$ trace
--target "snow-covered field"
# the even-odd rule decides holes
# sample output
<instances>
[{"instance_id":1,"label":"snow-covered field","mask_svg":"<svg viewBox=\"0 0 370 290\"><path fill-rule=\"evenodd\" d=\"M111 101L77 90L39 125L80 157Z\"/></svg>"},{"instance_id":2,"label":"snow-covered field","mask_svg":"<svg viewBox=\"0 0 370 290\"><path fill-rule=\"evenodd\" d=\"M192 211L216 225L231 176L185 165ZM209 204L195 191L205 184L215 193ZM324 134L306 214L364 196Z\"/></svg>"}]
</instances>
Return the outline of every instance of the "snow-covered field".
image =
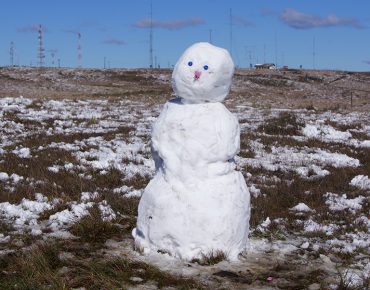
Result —
<instances>
[{"instance_id":1,"label":"snow-covered field","mask_svg":"<svg viewBox=\"0 0 370 290\"><path fill-rule=\"evenodd\" d=\"M49 98L1 97L0 102L0 240L2 270L0 281L27 280L12 259L24 258L28 250L53 245L58 250L58 267L52 268L55 281L38 281L45 287L56 281L64 281L67 288L86 287L89 280L79 280L73 260L82 260L123 257L155 266L169 275L192 279L198 284L160 284L156 277L149 278L138 270L120 284L140 289L154 289L158 286L217 289L335 289L342 285L349 287L339 289L360 289L370 286L370 114L366 112L353 112L299 109L289 110L255 107L240 96L228 100L225 105L238 116L242 128L241 151L236 160L239 169L243 174L252 194L251 236L249 250L237 263L223 261L213 266L178 261L165 254L144 256L133 250L130 232L135 224L137 202L144 188L154 173L154 164L150 155L150 137L151 125L160 112L162 105L123 96L114 98L55 99ZM95 281L97 289L110 285ZM77 245L86 249L76 250Z\"/></svg>"}]
</instances>

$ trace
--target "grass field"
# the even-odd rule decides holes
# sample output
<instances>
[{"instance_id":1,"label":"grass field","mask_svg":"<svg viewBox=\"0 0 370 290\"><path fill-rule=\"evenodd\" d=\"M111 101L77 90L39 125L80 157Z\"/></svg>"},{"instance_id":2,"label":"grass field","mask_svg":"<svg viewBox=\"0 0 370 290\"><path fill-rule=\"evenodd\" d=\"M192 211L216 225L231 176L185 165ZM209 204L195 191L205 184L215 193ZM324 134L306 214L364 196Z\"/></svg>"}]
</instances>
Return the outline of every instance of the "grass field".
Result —
<instances>
[{"instance_id":1,"label":"grass field","mask_svg":"<svg viewBox=\"0 0 370 290\"><path fill-rule=\"evenodd\" d=\"M131 232L135 225L140 195L155 172L150 152L150 138L151 126L165 101L171 98L170 72L165 70L137 71L50 69L18 69L2 68L0 75L0 289L67 289L83 287L89 289L367 289L370 284L370 131L369 96L366 91L370 85L367 75L326 72L252 73L248 71L237 71L231 93L225 104L238 117L241 127L241 150L236 160L238 169L243 173L252 196L251 232L249 249L237 263L231 263L220 253L206 253L201 261L179 261L160 253L145 256L134 250ZM344 86L352 85L352 107L347 90L337 83L345 81Z\"/></svg>"}]
</instances>

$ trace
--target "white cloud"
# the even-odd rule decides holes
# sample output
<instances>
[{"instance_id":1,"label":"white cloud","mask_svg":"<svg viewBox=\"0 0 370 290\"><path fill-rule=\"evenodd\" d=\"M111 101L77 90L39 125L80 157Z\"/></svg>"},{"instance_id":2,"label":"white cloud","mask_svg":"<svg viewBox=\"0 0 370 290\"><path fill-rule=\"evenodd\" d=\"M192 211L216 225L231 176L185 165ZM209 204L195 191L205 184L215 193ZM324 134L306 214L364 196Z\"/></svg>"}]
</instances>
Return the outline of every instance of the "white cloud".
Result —
<instances>
[{"instance_id":1,"label":"white cloud","mask_svg":"<svg viewBox=\"0 0 370 290\"><path fill-rule=\"evenodd\" d=\"M192 17L194 18L184 19L177 19L165 21L152 19L152 21L148 18L136 21L133 25L134 27L141 28L148 28L150 27L167 29L172 30L178 29L190 26L195 26L204 24L204 20L202 18L198 17Z\"/></svg>"},{"instance_id":2,"label":"white cloud","mask_svg":"<svg viewBox=\"0 0 370 290\"><path fill-rule=\"evenodd\" d=\"M286 8L280 16L280 20L291 27L298 29L307 29L319 27L344 26L348 26L353 27L358 29L363 27L356 18L342 18L335 15L329 15L326 17L322 17L317 15L309 14L304 13L291 8Z\"/></svg>"}]
</instances>

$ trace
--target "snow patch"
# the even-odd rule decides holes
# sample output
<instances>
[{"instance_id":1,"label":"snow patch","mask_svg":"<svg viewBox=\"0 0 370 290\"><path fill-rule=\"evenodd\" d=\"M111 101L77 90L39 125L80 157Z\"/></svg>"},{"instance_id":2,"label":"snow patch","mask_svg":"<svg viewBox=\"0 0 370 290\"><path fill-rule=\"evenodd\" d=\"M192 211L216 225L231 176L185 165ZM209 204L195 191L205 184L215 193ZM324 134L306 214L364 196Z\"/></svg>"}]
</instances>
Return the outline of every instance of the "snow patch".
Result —
<instances>
[{"instance_id":1,"label":"snow patch","mask_svg":"<svg viewBox=\"0 0 370 290\"><path fill-rule=\"evenodd\" d=\"M25 147L25 148L14 149L12 152L13 154L17 155L22 158L30 158L31 156L30 149Z\"/></svg>"},{"instance_id":2,"label":"snow patch","mask_svg":"<svg viewBox=\"0 0 370 290\"><path fill-rule=\"evenodd\" d=\"M7 202L0 203L0 215L4 218L13 221L14 228L21 230L26 229L30 229L32 234L41 234L37 219L38 219L40 214L46 210L49 210L54 206L46 200L41 194L36 194L36 201L23 198L21 202L18 205Z\"/></svg>"},{"instance_id":3,"label":"snow patch","mask_svg":"<svg viewBox=\"0 0 370 290\"><path fill-rule=\"evenodd\" d=\"M8 174L4 172L0 172L0 181L7 181L9 179L9 175Z\"/></svg>"},{"instance_id":4,"label":"snow patch","mask_svg":"<svg viewBox=\"0 0 370 290\"><path fill-rule=\"evenodd\" d=\"M306 124L304 128L302 130L303 135L309 138L321 139L333 141L341 141L350 139L352 136L350 132L346 132L335 130L332 126L320 124L316 123L318 124Z\"/></svg>"},{"instance_id":5,"label":"snow patch","mask_svg":"<svg viewBox=\"0 0 370 290\"><path fill-rule=\"evenodd\" d=\"M85 203L79 204L77 202L73 202L70 206L70 209L66 209L60 212L58 212L50 216L49 219L50 228L57 231L77 221L89 213L88 209L92 207L94 203L92 202Z\"/></svg>"},{"instance_id":6,"label":"snow patch","mask_svg":"<svg viewBox=\"0 0 370 290\"><path fill-rule=\"evenodd\" d=\"M323 232L328 236L333 235L334 231L336 231L339 227L336 225L332 224L326 225L322 225L317 223L311 219L308 220L303 222L304 230L306 232Z\"/></svg>"},{"instance_id":7,"label":"snow patch","mask_svg":"<svg viewBox=\"0 0 370 290\"><path fill-rule=\"evenodd\" d=\"M300 203L295 206L289 209L289 210L299 212L311 212L315 210L313 210L304 203Z\"/></svg>"},{"instance_id":8,"label":"snow patch","mask_svg":"<svg viewBox=\"0 0 370 290\"><path fill-rule=\"evenodd\" d=\"M365 197L361 196L351 199L347 198L346 194L341 195L341 196L337 194L328 192L324 195L327 199L325 203L328 205L330 210L333 211L342 211L348 209L352 214L356 213L356 211L361 209L362 208L362 204L365 199Z\"/></svg>"},{"instance_id":9,"label":"snow patch","mask_svg":"<svg viewBox=\"0 0 370 290\"><path fill-rule=\"evenodd\" d=\"M368 176L362 175L357 175L351 180L350 185L357 187L361 189L368 190L370 190L370 178Z\"/></svg>"}]
</instances>

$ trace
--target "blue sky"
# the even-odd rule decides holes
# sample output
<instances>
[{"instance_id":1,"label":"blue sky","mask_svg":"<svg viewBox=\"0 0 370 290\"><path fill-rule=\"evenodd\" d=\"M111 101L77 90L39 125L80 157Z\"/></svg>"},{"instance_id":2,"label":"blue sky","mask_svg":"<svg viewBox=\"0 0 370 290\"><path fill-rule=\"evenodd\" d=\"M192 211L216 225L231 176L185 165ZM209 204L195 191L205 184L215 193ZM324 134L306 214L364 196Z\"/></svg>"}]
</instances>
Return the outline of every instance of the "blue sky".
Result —
<instances>
[{"instance_id":1,"label":"blue sky","mask_svg":"<svg viewBox=\"0 0 370 290\"><path fill-rule=\"evenodd\" d=\"M153 46L157 64L163 67L172 66L187 47L195 42L212 40L213 44L232 50L232 55L236 64L241 67L249 66L250 61L254 63L269 62L296 67L326 69L336 69L358 71L370 71L370 1L366 0L347 1L341 0L262 0L258 1L236 0L223 1L219 0L189 0L185 1L165 0L153 0ZM81 33L82 67L103 67L105 58L108 67L147 67L149 63L149 34L150 0L131 1L123 0L108 0L104 1L90 0L37 1L25 0L1 0L2 17L0 19L0 65L10 65L10 42L14 43L15 52L14 63L21 65L37 65L37 27L40 23L43 28L43 44L46 56L45 61L47 65L51 65L51 51L56 50L55 59L60 59L61 66L77 67L77 33ZM232 44L230 40L230 8L232 17Z\"/></svg>"}]
</instances>

